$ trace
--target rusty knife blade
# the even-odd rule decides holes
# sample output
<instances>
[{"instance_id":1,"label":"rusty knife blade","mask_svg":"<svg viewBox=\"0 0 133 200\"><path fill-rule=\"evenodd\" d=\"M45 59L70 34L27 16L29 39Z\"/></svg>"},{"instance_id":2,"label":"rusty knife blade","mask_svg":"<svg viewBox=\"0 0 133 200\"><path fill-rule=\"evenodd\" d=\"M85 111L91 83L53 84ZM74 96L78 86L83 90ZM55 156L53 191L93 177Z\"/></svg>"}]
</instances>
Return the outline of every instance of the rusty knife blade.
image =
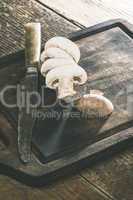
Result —
<instances>
[{"instance_id":1,"label":"rusty knife blade","mask_svg":"<svg viewBox=\"0 0 133 200\"><path fill-rule=\"evenodd\" d=\"M38 69L40 59L41 39L41 32L40 23L29 23L25 25L25 57L26 73L24 79L21 81L20 86L20 94L18 98L19 98L19 107L18 128L18 150L20 157L21 160L25 163L30 162L31 158L31 151L32 131L33 127L35 123L35 117L33 117L33 112L36 112L37 106L37 101L38 87Z\"/></svg>"}]
</instances>

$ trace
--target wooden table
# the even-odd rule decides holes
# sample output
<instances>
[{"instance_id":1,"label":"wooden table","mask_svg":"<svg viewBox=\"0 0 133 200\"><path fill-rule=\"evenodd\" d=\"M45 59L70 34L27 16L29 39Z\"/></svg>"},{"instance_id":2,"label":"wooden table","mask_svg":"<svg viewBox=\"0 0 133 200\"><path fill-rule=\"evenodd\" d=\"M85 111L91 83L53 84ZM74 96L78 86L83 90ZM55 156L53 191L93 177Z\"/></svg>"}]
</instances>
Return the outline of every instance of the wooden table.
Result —
<instances>
[{"instance_id":1,"label":"wooden table","mask_svg":"<svg viewBox=\"0 0 133 200\"><path fill-rule=\"evenodd\" d=\"M81 173L74 176L63 179L49 186L45 187L38 188L34 188L23 185L16 181L4 176L0 175L0 200L6 199L9 200L19 200L23 199L28 200L33 199L38 200L36 199L60 200L71 199L75 200L79 199L86 200L103 200L107 199L128 200L133 200L133 148L131 148L114 156L85 170L81 171ZM30 0L29 1L23 0L20 1L16 0L3 0L0 4L0 18L1 22L0 26L1 30L0 39L0 56L7 55L10 53L18 51L24 47L24 40L23 25L27 22L34 21L38 21L42 23L43 40L47 40L55 35L66 35L73 31L83 28L87 25L77 21L76 21L69 17L65 11L65 15L59 12L49 5L44 5L44 1L40 1Z\"/></svg>"}]
</instances>

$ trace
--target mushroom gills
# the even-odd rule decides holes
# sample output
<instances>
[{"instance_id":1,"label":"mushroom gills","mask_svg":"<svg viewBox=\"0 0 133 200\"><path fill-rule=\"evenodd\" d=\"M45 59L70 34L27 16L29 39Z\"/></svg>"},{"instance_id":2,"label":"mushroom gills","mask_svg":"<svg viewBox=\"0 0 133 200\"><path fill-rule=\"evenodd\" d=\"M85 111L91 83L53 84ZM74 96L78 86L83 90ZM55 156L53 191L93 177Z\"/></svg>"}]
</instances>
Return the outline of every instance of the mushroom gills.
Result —
<instances>
[{"instance_id":1,"label":"mushroom gills","mask_svg":"<svg viewBox=\"0 0 133 200\"><path fill-rule=\"evenodd\" d=\"M76 64L75 65L73 68L70 66L59 68L55 68L49 71L47 75L46 76L46 84L49 88L56 89L57 87L58 91L58 98L61 99L62 99L66 97L75 95L74 85L77 84L81 85L85 83L87 79L87 75L83 68L82 68ZM75 79L76 76L76 81ZM58 79L58 83L57 81ZM55 83L57 84L54 84Z\"/></svg>"}]
</instances>

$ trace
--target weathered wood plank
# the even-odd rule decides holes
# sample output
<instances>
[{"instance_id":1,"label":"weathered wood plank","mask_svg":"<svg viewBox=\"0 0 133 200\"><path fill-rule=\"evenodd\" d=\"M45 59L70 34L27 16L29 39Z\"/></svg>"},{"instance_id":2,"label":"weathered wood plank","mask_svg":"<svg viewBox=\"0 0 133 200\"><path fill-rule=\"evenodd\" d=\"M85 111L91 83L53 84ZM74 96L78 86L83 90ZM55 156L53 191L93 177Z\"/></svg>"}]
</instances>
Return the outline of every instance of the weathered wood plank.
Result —
<instances>
[{"instance_id":1,"label":"weathered wood plank","mask_svg":"<svg viewBox=\"0 0 133 200\"><path fill-rule=\"evenodd\" d=\"M100 163L98 163L90 169L84 171L82 174L83 177L90 182L95 184L95 186L96 186L102 190L107 192L111 195L112 195L114 199L123 200L132 200L133 198L133 148L129 149L131 150L124 151L118 155L113 156L113 158L111 157L108 158L108 160L105 160Z\"/></svg>"},{"instance_id":2,"label":"weathered wood plank","mask_svg":"<svg viewBox=\"0 0 133 200\"><path fill-rule=\"evenodd\" d=\"M53 1L45 0L36 0L51 8L55 10L59 13L63 15L69 19L73 20L85 26L90 26L107 20L117 18L122 18L127 20L132 23L133 23L133 16L132 12L133 6L133 2L129 0L122 0L124 1L119 0L115 1L115 4L113 0L77 0L71 0L71 3L67 3L69 2L65 0L64 1L60 0L51 0Z\"/></svg>"},{"instance_id":3,"label":"weathered wood plank","mask_svg":"<svg viewBox=\"0 0 133 200\"><path fill-rule=\"evenodd\" d=\"M42 27L42 35L43 41L45 41L52 37L56 35L66 35L69 33L78 29L78 27L77 27L71 23L68 22L56 14L40 5L34 1L29 1L21 0L23 1L15 0L16 1L12 0L13 1L7 0L3 0L5 1L0 1L0 26L1 30L0 39L0 56L6 55L10 53L16 52L24 47L24 25L28 22L36 21L41 23Z\"/></svg>"},{"instance_id":4,"label":"weathered wood plank","mask_svg":"<svg viewBox=\"0 0 133 200\"><path fill-rule=\"evenodd\" d=\"M23 200L21 199L30 200L37 200L41 199L56 200L69 200L67 199L74 200L89 200L87 199L94 200L111 200L111 198L106 195L107 194L102 193L99 189L95 188L83 178L76 176L69 178L68 178L64 181L62 180L57 183L52 185L48 187L34 188L25 186L16 181L9 178L8 177L0 176L0 200L6 199L7 200Z\"/></svg>"}]
</instances>

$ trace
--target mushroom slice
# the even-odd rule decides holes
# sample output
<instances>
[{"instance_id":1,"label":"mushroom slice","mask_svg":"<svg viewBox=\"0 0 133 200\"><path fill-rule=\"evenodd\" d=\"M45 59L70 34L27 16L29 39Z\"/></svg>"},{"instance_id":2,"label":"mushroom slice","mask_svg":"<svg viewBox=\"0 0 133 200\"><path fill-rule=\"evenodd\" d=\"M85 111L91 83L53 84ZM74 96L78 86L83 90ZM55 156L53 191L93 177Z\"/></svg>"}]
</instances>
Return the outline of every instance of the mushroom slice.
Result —
<instances>
[{"instance_id":1,"label":"mushroom slice","mask_svg":"<svg viewBox=\"0 0 133 200\"><path fill-rule=\"evenodd\" d=\"M80 65L75 64L74 66L74 63L72 67L71 65L67 67L66 66L59 68L55 68L50 71L46 76L46 83L47 87L54 89L58 88L58 98L60 99L64 99L64 98L73 96L76 92L74 89L74 85L77 84L79 84L80 85L85 83L87 79L87 75L84 69L79 66Z\"/></svg>"},{"instance_id":2,"label":"mushroom slice","mask_svg":"<svg viewBox=\"0 0 133 200\"><path fill-rule=\"evenodd\" d=\"M42 63L46 60L45 53L44 49L41 54L40 59Z\"/></svg>"},{"instance_id":3,"label":"mushroom slice","mask_svg":"<svg viewBox=\"0 0 133 200\"><path fill-rule=\"evenodd\" d=\"M72 58L67 59L61 58L53 58L52 60L52 58L47 60L42 64L41 69L41 73L43 76L47 76L45 75L51 70L58 67L60 68L61 67L65 67L72 66L70 67L76 66L77 66L77 65Z\"/></svg>"},{"instance_id":4,"label":"mushroom slice","mask_svg":"<svg viewBox=\"0 0 133 200\"><path fill-rule=\"evenodd\" d=\"M114 108L114 107L111 101L105 97L101 95L97 94L87 94L85 95L75 102L75 105L78 110L84 113L86 117L93 118L100 118L105 117L109 115L113 112Z\"/></svg>"},{"instance_id":5,"label":"mushroom slice","mask_svg":"<svg viewBox=\"0 0 133 200\"><path fill-rule=\"evenodd\" d=\"M53 48L53 47L61 49L68 53L71 57L72 56L76 63L78 63L78 62L80 58L80 52L79 48L75 43L68 39L64 37L58 37L60 36L56 37L58 36L54 37L47 41L45 45L45 51L49 48Z\"/></svg>"},{"instance_id":6,"label":"mushroom slice","mask_svg":"<svg viewBox=\"0 0 133 200\"><path fill-rule=\"evenodd\" d=\"M69 59L73 59L74 60L72 56L71 56L63 50L59 48L54 47L52 48L53 47L49 48L44 51L43 52L41 55L41 60L43 63L46 59L51 58L60 58Z\"/></svg>"}]
</instances>

